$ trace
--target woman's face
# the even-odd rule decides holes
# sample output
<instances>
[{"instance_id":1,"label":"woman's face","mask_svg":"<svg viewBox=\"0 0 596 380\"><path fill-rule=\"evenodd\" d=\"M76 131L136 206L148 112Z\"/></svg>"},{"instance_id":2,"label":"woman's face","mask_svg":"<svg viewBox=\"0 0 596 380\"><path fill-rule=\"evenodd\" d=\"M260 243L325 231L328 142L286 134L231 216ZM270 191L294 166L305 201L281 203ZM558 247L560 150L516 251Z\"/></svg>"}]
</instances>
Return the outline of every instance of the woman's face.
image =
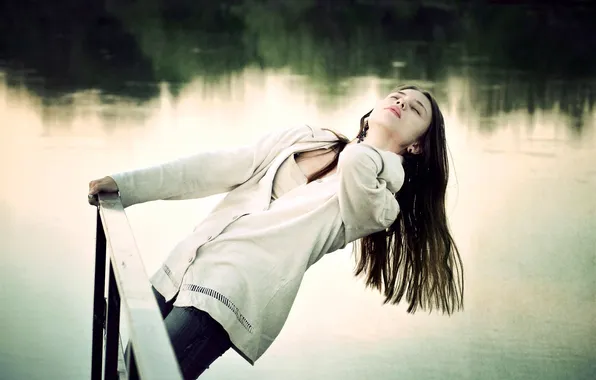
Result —
<instances>
[{"instance_id":1,"label":"woman's face","mask_svg":"<svg viewBox=\"0 0 596 380\"><path fill-rule=\"evenodd\" d=\"M387 97L378 101L368 119L369 128L377 128L382 127L404 148L411 146L416 143L429 127L432 119L432 113L431 104L427 97L419 91L411 89L405 89L390 93Z\"/></svg>"}]
</instances>

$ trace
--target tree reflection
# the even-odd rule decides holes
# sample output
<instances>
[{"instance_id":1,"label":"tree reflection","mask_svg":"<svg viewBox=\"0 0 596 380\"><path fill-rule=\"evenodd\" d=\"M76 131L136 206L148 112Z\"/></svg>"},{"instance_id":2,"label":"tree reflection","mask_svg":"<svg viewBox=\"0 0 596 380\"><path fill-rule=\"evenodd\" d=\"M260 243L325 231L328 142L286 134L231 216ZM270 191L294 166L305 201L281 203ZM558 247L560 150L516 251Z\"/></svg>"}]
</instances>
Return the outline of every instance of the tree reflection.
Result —
<instances>
[{"instance_id":1,"label":"tree reflection","mask_svg":"<svg viewBox=\"0 0 596 380\"><path fill-rule=\"evenodd\" d=\"M552 108L555 104L577 120L576 128L581 129L586 102L589 110L593 109L595 84L587 79L596 76L596 52L587 46L596 46L596 26L591 22L596 14L585 6L494 6L485 1L456 1L292 0L231 0L218 2L202 0L127 0L58 1L24 0L0 4L0 55L7 60L8 85L16 81L10 77L17 67L35 70L38 80L25 80L26 87L44 98L90 89L144 101L159 95L156 83L167 82L178 88L198 78L215 84L248 67L267 69L287 69L294 74L303 75L321 96L335 96L345 91L345 79L361 76L374 76L402 82L414 80L432 83L437 90L453 75L464 75L478 84L472 91L482 115L488 117L524 108L531 114L537 109Z\"/></svg>"}]
</instances>

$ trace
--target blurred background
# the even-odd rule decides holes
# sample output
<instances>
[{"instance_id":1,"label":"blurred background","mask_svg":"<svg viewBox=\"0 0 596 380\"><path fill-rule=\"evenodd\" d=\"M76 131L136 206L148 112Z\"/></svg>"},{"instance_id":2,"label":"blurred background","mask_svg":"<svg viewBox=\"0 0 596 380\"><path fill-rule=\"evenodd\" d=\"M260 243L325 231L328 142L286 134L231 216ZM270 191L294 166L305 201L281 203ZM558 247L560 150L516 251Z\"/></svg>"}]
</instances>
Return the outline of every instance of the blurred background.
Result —
<instances>
[{"instance_id":1,"label":"blurred background","mask_svg":"<svg viewBox=\"0 0 596 380\"><path fill-rule=\"evenodd\" d=\"M328 255L308 272L284 330L268 352L252 367L231 350L214 363L201 379L593 379L596 375L596 110L596 11L590 1L565 1L554 4L509 1L301 0L284 1L120 0L11 0L0 3L0 379L86 379L90 375L95 209L86 203L88 181L111 173L151 165L190 153L250 143L269 131L303 123L334 129L354 138L360 117L397 84L416 83L435 93L446 119L451 169L448 197L449 220L465 266L465 310L450 317L434 313L406 314L406 305L382 306L382 297L354 278L351 247ZM199 200L156 202L135 206L126 210L148 273L152 274L179 239L190 233L222 195Z\"/></svg>"}]
</instances>

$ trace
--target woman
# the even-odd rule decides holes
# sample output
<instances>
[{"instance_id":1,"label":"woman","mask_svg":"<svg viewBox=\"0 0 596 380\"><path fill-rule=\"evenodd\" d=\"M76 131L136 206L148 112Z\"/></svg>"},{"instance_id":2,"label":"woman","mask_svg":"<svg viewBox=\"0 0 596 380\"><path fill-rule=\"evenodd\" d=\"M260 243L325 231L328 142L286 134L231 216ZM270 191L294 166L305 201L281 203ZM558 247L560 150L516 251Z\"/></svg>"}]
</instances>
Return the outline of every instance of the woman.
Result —
<instances>
[{"instance_id":1,"label":"woman","mask_svg":"<svg viewBox=\"0 0 596 380\"><path fill-rule=\"evenodd\" d=\"M397 304L405 297L409 304L408 312L437 308L449 314L463 307L463 276L459 254L448 227L445 210L445 195L448 177L448 165L443 117L434 99L429 93L412 86L398 88L376 104L374 109L361 118L359 135L353 141L328 130L300 126L270 133L255 144L226 151L202 153L154 167L116 174L91 182L89 193L119 191L124 206L160 199L190 199L225 192L229 193L190 235L176 246L151 282L180 366L185 378L195 379L231 346L252 365L264 353L282 329L306 270L323 256L356 241L357 260L355 274L365 276L367 286L378 289L385 297L385 303Z\"/></svg>"}]
</instances>

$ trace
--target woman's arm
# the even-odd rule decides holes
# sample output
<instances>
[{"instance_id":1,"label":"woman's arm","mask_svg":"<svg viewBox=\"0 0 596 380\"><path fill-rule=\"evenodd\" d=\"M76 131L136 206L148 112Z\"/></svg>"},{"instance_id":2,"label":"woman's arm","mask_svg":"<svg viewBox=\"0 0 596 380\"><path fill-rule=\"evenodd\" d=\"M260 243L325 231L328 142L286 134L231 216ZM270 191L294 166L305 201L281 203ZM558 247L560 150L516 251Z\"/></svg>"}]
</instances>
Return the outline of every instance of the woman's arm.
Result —
<instances>
[{"instance_id":1,"label":"woman's arm","mask_svg":"<svg viewBox=\"0 0 596 380\"><path fill-rule=\"evenodd\" d=\"M307 136L312 136L312 129L304 124L303 126L284 129L272 132L259 139L256 143L231 149L202 152L158 165L136 170L122 172L111 175L117 185L124 208L139 203L157 200L173 200L197 198L230 191L249 179L263 162L277 155L281 150Z\"/></svg>"},{"instance_id":2,"label":"woman's arm","mask_svg":"<svg viewBox=\"0 0 596 380\"><path fill-rule=\"evenodd\" d=\"M338 163L338 173L340 180L340 184L338 196L341 216L346 229L346 243L389 227L395 220L399 212L399 205L394 195L402 187L405 175L402 165L402 157L392 152L383 151L364 143L347 145L340 155Z\"/></svg>"}]
</instances>

